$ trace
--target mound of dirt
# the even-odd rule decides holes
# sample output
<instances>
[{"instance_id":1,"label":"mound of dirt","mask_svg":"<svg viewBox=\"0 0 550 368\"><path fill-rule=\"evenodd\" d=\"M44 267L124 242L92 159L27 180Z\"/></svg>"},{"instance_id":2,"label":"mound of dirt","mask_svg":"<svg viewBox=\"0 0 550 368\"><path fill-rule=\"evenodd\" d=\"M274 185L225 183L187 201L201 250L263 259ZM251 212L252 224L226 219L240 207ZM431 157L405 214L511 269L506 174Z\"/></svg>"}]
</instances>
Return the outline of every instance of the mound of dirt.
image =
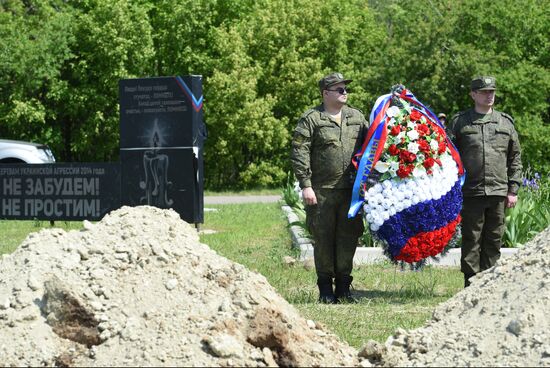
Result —
<instances>
[{"instance_id":1,"label":"mound of dirt","mask_svg":"<svg viewBox=\"0 0 550 368\"><path fill-rule=\"evenodd\" d=\"M357 352L318 324L306 320L271 287L264 277L218 255L206 245L200 243L195 229L182 221L174 211L146 207L125 207L113 212L95 225L85 221L83 231L44 230L30 235L13 254L1 257L0 264L0 360L4 366L227 366L350 366L359 364Z\"/></svg>"},{"instance_id":2,"label":"mound of dirt","mask_svg":"<svg viewBox=\"0 0 550 368\"><path fill-rule=\"evenodd\" d=\"M377 360L380 365L392 366L550 366L550 227L527 244L513 257L499 260L494 267L476 276L470 286L436 308L431 321L421 328L410 331L399 330L386 341L384 355L374 349L377 355L371 354L371 360Z\"/></svg>"}]
</instances>

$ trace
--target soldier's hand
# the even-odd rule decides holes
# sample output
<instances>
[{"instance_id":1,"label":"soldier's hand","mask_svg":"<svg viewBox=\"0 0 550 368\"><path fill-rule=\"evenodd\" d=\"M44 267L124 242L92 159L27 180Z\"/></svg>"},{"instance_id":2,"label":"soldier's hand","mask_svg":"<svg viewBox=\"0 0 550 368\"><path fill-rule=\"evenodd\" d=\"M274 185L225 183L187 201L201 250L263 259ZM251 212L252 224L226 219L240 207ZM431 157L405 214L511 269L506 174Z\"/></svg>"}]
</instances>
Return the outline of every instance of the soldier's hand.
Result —
<instances>
[{"instance_id":1,"label":"soldier's hand","mask_svg":"<svg viewBox=\"0 0 550 368\"><path fill-rule=\"evenodd\" d=\"M514 208L517 202L517 195L509 193L508 192L506 199L506 207L508 208Z\"/></svg>"},{"instance_id":2,"label":"soldier's hand","mask_svg":"<svg viewBox=\"0 0 550 368\"><path fill-rule=\"evenodd\" d=\"M305 204L308 205L313 205L317 204L317 201L316 196L312 188L311 187L307 187L302 190L302 196Z\"/></svg>"}]
</instances>

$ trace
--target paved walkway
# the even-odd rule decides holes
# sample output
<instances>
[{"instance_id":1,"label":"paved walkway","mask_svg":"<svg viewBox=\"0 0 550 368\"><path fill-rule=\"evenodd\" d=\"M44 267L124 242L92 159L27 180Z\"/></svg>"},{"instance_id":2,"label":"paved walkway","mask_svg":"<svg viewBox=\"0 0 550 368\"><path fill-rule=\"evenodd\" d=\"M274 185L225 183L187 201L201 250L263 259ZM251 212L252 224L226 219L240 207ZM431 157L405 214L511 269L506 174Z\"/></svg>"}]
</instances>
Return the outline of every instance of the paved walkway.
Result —
<instances>
[{"instance_id":1,"label":"paved walkway","mask_svg":"<svg viewBox=\"0 0 550 368\"><path fill-rule=\"evenodd\" d=\"M233 196L204 196L204 205L221 204L249 203L275 203L281 200L281 195L248 195L242 196L237 195Z\"/></svg>"}]
</instances>

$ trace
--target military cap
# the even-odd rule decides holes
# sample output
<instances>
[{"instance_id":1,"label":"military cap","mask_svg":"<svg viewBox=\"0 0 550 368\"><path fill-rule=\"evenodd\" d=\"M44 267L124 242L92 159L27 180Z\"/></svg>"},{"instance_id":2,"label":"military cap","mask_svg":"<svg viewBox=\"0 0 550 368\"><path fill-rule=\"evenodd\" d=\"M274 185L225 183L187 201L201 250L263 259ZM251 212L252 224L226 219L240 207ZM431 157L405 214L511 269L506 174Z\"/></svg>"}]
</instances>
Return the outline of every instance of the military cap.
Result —
<instances>
[{"instance_id":1,"label":"military cap","mask_svg":"<svg viewBox=\"0 0 550 368\"><path fill-rule=\"evenodd\" d=\"M440 113L436 116L440 119L442 118L446 119L446 114L444 113Z\"/></svg>"},{"instance_id":2,"label":"military cap","mask_svg":"<svg viewBox=\"0 0 550 368\"><path fill-rule=\"evenodd\" d=\"M471 84L471 89L472 91L483 90L496 90L496 81L495 77L491 76L477 76L472 79Z\"/></svg>"},{"instance_id":3,"label":"military cap","mask_svg":"<svg viewBox=\"0 0 550 368\"><path fill-rule=\"evenodd\" d=\"M326 89L331 86L339 83L343 83L347 84L353 81L349 79L345 79L343 75L340 73L336 72L328 75L324 77L319 80L319 87L321 91Z\"/></svg>"}]
</instances>

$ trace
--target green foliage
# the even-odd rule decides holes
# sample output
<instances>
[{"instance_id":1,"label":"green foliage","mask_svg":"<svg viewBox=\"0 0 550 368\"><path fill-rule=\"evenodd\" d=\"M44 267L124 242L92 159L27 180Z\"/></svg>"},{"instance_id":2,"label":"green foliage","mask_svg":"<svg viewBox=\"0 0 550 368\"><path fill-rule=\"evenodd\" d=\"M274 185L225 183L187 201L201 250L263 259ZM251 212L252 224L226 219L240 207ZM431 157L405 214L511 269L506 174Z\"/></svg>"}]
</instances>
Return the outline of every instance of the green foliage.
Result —
<instances>
[{"instance_id":1,"label":"green foliage","mask_svg":"<svg viewBox=\"0 0 550 368\"><path fill-rule=\"evenodd\" d=\"M300 197L296 189L295 181L295 177L293 175L289 175L286 184L283 188L282 193L282 199L289 207L294 208L302 205Z\"/></svg>"},{"instance_id":2,"label":"green foliage","mask_svg":"<svg viewBox=\"0 0 550 368\"><path fill-rule=\"evenodd\" d=\"M550 177L541 177L538 173L531 177L524 179L524 185L520 190L518 194L518 201L515 207L506 210L504 245L507 247L520 247L540 232L550 226Z\"/></svg>"},{"instance_id":3,"label":"green foliage","mask_svg":"<svg viewBox=\"0 0 550 368\"><path fill-rule=\"evenodd\" d=\"M296 216L298 217L298 221L289 224L289 226L297 225L301 227L307 235L309 234L307 229L306 220L306 215L305 206L302 200L297 183L296 179L293 174L289 174L287 178L287 182L282 191L282 198L285 204L291 208Z\"/></svg>"},{"instance_id":4,"label":"green foliage","mask_svg":"<svg viewBox=\"0 0 550 368\"><path fill-rule=\"evenodd\" d=\"M209 135L205 145L205 179L207 188L241 189L262 186L277 188L283 184L290 166L288 158L291 133L301 113L320 102L316 82L325 73L337 70L354 79L350 103L368 114L376 97L387 92L395 83L403 83L434 111L451 115L473 105L468 93L471 76L487 72L498 77L497 108L514 116L523 148L523 162L542 173L550 171L550 141L543 139L550 134L550 36L550 12L536 0L461 0L413 0L409 1L387 0L353 1L319 0L162 0L114 0L7 0L0 2L0 135L4 138L35 140L48 143L60 161L112 161L118 159L118 80L125 78L165 75L202 75L205 99L204 116Z\"/></svg>"}]
</instances>

